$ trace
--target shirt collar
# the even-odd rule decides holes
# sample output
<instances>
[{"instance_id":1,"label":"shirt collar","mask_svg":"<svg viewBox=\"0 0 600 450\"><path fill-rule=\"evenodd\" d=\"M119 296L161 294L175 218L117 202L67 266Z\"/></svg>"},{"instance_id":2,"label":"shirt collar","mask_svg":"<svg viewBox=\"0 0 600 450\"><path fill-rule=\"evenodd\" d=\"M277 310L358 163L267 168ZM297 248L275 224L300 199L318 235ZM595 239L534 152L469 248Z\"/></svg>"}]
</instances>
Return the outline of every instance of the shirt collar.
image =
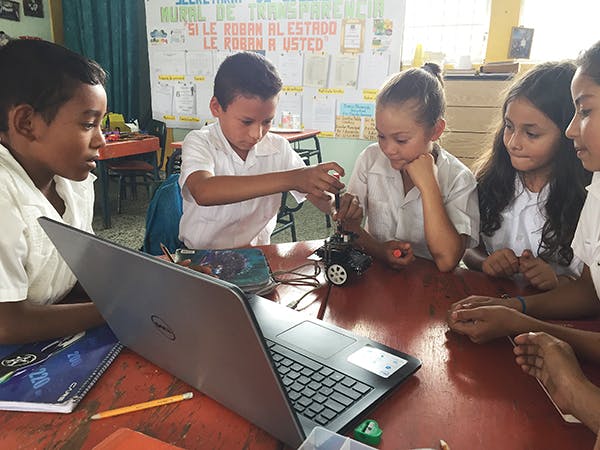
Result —
<instances>
[{"instance_id":1,"label":"shirt collar","mask_svg":"<svg viewBox=\"0 0 600 450\"><path fill-rule=\"evenodd\" d=\"M589 193L593 194L595 197L600 198L600 172L594 172L593 174L591 183L585 188L587 189Z\"/></svg>"},{"instance_id":2,"label":"shirt collar","mask_svg":"<svg viewBox=\"0 0 600 450\"><path fill-rule=\"evenodd\" d=\"M261 156L270 155L277 152L277 149L272 145L264 145L265 141L271 138L269 134L265 135L262 140L251 148L248 154L245 163L235 151L225 136L218 120L213 124L209 125L214 129L221 145L217 149L234 157L234 161L247 165L256 163L256 156Z\"/></svg>"},{"instance_id":3,"label":"shirt collar","mask_svg":"<svg viewBox=\"0 0 600 450\"><path fill-rule=\"evenodd\" d=\"M526 199L526 206L529 206L541 204L545 204L547 198L549 194L550 187L550 183L548 181L539 192L533 192L526 188L526 187L522 181L521 177L517 172L515 175L515 196L513 201L516 201L516 197L524 196Z\"/></svg>"}]
</instances>

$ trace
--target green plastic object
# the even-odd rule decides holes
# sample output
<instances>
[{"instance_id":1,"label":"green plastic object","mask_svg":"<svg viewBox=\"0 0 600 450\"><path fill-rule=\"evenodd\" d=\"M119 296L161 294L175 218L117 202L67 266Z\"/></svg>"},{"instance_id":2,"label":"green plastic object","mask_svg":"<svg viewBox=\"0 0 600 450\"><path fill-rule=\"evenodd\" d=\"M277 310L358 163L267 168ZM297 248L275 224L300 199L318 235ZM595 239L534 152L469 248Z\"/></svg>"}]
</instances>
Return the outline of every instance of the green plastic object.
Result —
<instances>
[{"instance_id":1,"label":"green plastic object","mask_svg":"<svg viewBox=\"0 0 600 450\"><path fill-rule=\"evenodd\" d=\"M373 446L379 445L383 431L378 425L376 421L371 419L367 419L357 426L354 430L354 438L360 442Z\"/></svg>"}]
</instances>

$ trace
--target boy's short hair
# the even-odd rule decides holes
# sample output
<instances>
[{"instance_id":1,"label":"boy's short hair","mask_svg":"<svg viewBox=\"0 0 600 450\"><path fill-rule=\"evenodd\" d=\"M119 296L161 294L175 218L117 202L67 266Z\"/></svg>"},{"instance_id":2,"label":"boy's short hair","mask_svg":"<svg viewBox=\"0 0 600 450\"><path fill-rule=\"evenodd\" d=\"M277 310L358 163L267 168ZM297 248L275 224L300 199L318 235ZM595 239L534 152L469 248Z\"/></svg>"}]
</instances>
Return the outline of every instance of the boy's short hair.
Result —
<instances>
[{"instance_id":1,"label":"boy's short hair","mask_svg":"<svg viewBox=\"0 0 600 450\"><path fill-rule=\"evenodd\" d=\"M0 48L0 107L0 131L8 131L8 110L15 105L27 104L32 106L36 112L40 113L47 123L51 122L62 105L70 100L81 83L92 85L105 84L106 76L104 71L97 63L59 45L41 40L12 40Z\"/></svg>"},{"instance_id":2,"label":"boy's short hair","mask_svg":"<svg viewBox=\"0 0 600 450\"><path fill-rule=\"evenodd\" d=\"M263 100L267 100L277 95L281 91L282 82L273 64L260 54L252 52L240 52L226 58L220 66L215 77L214 86L214 95L224 111L235 97L242 95L248 97L256 96Z\"/></svg>"}]
</instances>

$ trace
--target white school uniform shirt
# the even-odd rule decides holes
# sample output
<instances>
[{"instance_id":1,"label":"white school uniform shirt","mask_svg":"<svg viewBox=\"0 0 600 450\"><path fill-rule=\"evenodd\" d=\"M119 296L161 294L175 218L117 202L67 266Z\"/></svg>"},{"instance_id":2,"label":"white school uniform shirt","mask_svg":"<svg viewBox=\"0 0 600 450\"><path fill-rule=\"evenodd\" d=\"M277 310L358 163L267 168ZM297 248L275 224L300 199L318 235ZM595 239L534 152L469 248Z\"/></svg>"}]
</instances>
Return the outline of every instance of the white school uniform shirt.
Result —
<instances>
[{"instance_id":1,"label":"white school uniform shirt","mask_svg":"<svg viewBox=\"0 0 600 450\"><path fill-rule=\"evenodd\" d=\"M404 192L402 172L393 168L376 142L367 147L358 157L348 187L349 192L358 196L365 213L367 231L379 241L398 240L410 242L415 255L432 259L425 238L423 211L421 194L417 187L413 187L408 193ZM479 233L479 211L475 177L470 170L455 157L439 147L436 163L437 171L436 176L447 214L459 234L468 235L467 249L478 245Z\"/></svg>"},{"instance_id":2,"label":"white school uniform shirt","mask_svg":"<svg viewBox=\"0 0 600 450\"><path fill-rule=\"evenodd\" d=\"M482 233L481 238L488 254L501 249L508 248L513 250L516 256L521 256L524 250L529 249L537 258L542 235L542 230L546 219L546 215L544 206L548 198L550 186L546 184L539 193L532 192L523 184L520 176L515 176L515 197L501 213L502 223L499 229L490 237ZM578 257L574 256L569 266L564 266L552 261L548 262L557 275L579 276L583 267L583 263Z\"/></svg>"},{"instance_id":3,"label":"white school uniform shirt","mask_svg":"<svg viewBox=\"0 0 600 450\"><path fill-rule=\"evenodd\" d=\"M600 173L594 172L592 182L587 188L588 194L581 212L577 228L572 243L572 247L576 256L582 260L589 268L598 298L600 298Z\"/></svg>"},{"instance_id":4,"label":"white school uniform shirt","mask_svg":"<svg viewBox=\"0 0 600 450\"><path fill-rule=\"evenodd\" d=\"M63 298L75 285L76 279L60 255L37 221L37 217L44 216L92 233L94 195L93 183L96 177L91 173L85 181L75 182L55 175L56 190L65 203L65 213L61 216L36 186L21 166L4 146L0 146L0 301L5 302L27 300L34 304L51 304Z\"/></svg>"},{"instance_id":5,"label":"white school uniform shirt","mask_svg":"<svg viewBox=\"0 0 600 450\"><path fill-rule=\"evenodd\" d=\"M196 203L185 184L188 177L196 171L206 171L216 176L250 176L305 167L303 160L291 147L286 139L273 133L267 133L260 142L251 149L244 162L233 149L223 134L218 121L189 133L183 143L181 172L179 183L182 188L183 206L183 215L180 222L179 239L190 249L208 249L231 248L269 244L271 235L276 225L276 217L281 204L281 194L277 193L231 204L210 206L201 206ZM291 191L298 202L304 201L305 196L296 192Z\"/></svg>"}]
</instances>

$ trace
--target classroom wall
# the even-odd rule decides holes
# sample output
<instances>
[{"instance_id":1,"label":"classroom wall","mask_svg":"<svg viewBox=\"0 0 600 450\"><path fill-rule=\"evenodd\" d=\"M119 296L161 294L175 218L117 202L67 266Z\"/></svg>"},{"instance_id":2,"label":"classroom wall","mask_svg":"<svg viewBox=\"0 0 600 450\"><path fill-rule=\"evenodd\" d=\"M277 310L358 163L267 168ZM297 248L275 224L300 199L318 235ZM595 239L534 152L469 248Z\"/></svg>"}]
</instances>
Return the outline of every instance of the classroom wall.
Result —
<instances>
[{"instance_id":1,"label":"classroom wall","mask_svg":"<svg viewBox=\"0 0 600 450\"><path fill-rule=\"evenodd\" d=\"M506 60L508 56L508 49L512 27L519 25L520 8L522 0L491 0L491 17L486 58L486 62ZM335 161L344 167L346 174L342 181L348 182L353 169L356 158L362 150L368 146L372 141L360 140L325 138L320 138L323 161ZM175 129L173 133L173 141L182 141L189 130Z\"/></svg>"},{"instance_id":2,"label":"classroom wall","mask_svg":"<svg viewBox=\"0 0 600 450\"><path fill-rule=\"evenodd\" d=\"M54 40L51 21L51 14L49 0L43 0L44 18L25 16L23 10L22 1L19 1L20 15L20 21L13 21L0 18L0 31L3 31L10 36L16 38L22 36L32 36L41 38L45 40L52 41Z\"/></svg>"}]
</instances>

